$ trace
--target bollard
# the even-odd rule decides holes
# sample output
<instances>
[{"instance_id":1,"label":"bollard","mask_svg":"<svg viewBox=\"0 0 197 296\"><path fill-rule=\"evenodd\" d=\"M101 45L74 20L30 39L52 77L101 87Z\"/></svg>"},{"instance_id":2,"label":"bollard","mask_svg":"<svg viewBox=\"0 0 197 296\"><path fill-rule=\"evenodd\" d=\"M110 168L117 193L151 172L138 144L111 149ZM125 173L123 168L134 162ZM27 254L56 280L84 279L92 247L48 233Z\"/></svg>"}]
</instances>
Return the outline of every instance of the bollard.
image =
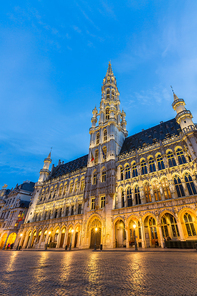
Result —
<instances>
[{"instance_id":1,"label":"bollard","mask_svg":"<svg viewBox=\"0 0 197 296\"><path fill-rule=\"evenodd\" d=\"M100 245L100 250L101 252L103 247L101 243Z\"/></svg>"}]
</instances>

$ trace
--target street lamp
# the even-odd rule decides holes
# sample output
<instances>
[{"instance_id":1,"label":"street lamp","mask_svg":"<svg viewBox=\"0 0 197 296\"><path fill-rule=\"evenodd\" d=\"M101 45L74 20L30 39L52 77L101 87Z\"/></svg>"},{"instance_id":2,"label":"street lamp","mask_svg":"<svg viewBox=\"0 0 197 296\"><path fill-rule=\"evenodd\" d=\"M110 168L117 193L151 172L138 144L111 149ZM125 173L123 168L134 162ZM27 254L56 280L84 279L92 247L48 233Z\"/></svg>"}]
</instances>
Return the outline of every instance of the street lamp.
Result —
<instances>
[{"instance_id":1,"label":"street lamp","mask_svg":"<svg viewBox=\"0 0 197 296\"><path fill-rule=\"evenodd\" d=\"M135 251L139 250L137 248L136 236L135 233L136 224L133 225L134 231L134 239L135 247Z\"/></svg>"},{"instance_id":2,"label":"street lamp","mask_svg":"<svg viewBox=\"0 0 197 296\"><path fill-rule=\"evenodd\" d=\"M71 240L69 248L69 251L71 251L72 242L72 238L74 230L73 228L71 231L72 235L71 233Z\"/></svg>"},{"instance_id":3,"label":"street lamp","mask_svg":"<svg viewBox=\"0 0 197 296\"><path fill-rule=\"evenodd\" d=\"M95 244L94 249L96 252L96 236L98 228L96 226L95 231Z\"/></svg>"}]
</instances>

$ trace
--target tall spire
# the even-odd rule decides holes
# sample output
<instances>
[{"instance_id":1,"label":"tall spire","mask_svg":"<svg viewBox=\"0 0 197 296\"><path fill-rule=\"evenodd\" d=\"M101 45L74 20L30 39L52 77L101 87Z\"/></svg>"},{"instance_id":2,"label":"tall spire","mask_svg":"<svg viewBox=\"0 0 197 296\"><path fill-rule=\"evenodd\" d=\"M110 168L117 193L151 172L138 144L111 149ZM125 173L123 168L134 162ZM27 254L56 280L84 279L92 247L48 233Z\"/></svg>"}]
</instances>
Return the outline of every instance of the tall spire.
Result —
<instances>
[{"instance_id":1,"label":"tall spire","mask_svg":"<svg viewBox=\"0 0 197 296\"><path fill-rule=\"evenodd\" d=\"M106 76L109 75L113 75L113 69L112 71L111 61L109 61L108 67L107 71Z\"/></svg>"}]
</instances>

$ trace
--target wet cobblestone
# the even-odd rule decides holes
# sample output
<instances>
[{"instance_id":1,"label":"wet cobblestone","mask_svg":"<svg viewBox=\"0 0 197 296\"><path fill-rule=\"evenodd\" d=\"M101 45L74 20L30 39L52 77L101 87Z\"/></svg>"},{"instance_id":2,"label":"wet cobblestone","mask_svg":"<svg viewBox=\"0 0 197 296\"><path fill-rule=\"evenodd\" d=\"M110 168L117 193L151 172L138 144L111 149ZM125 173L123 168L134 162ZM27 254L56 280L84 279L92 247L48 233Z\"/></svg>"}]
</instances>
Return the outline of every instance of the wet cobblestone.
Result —
<instances>
[{"instance_id":1,"label":"wet cobblestone","mask_svg":"<svg viewBox=\"0 0 197 296\"><path fill-rule=\"evenodd\" d=\"M197 252L143 252L139 253L131 252L94 252L90 250L84 251L67 252L17 251L0 251L0 260L1 264L0 273L1 282L0 287L0 295L103 295L197 295Z\"/></svg>"}]
</instances>

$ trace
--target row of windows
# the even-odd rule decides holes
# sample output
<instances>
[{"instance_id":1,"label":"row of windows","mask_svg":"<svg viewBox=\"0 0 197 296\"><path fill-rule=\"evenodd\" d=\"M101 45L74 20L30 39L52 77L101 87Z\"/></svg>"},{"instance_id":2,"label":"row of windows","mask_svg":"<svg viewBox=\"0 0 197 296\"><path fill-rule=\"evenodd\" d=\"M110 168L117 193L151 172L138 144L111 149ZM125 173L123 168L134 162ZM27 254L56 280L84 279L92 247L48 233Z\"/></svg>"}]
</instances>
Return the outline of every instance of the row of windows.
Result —
<instances>
[{"instance_id":1,"label":"row of windows","mask_svg":"<svg viewBox=\"0 0 197 296\"><path fill-rule=\"evenodd\" d=\"M105 206L105 196L102 196L100 199L100 208L104 208ZM95 197L91 198L91 205L90 206L91 210L95 210L95 198L93 198Z\"/></svg>"},{"instance_id":2,"label":"row of windows","mask_svg":"<svg viewBox=\"0 0 197 296\"><path fill-rule=\"evenodd\" d=\"M162 200L162 194L160 188L160 186L161 185L162 191L165 199L171 199L172 197L167 178L162 178L161 183L159 186L159 182L156 180L152 182L152 190L154 198L155 201L159 201ZM187 172L184 177L185 182L189 195L192 195L197 194L196 189L191 177ZM177 176L179 175L175 176L173 180L176 191L178 197L182 197L185 196L185 192L179 176ZM122 189L122 207L128 206L129 207L133 205L132 202L132 192L131 187L127 187L126 191L126 195L127 205L125 205L124 191ZM145 183L143 188L145 197L145 202L147 203L152 202L152 197L149 182L145 182ZM139 187L137 184L134 188L134 195L135 203L136 205L141 204L140 192Z\"/></svg>"},{"instance_id":3,"label":"row of windows","mask_svg":"<svg viewBox=\"0 0 197 296\"><path fill-rule=\"evenodd\" d=\"M58 191L58 185L55 185L55 187L51 186L50 191L49 193L49 188L43 189L41 193L40 200L41 201L45 201L47 197L48 193L49 195L49 200L54 198L56 195ZM80 187L80 191L83 191L85 187L85 180L83 177L81 180L81 185L78 179L75 182L71 181L70 180L69 193L77 192L79 189ZM61 183L59 187L59 191L58 195L60 196L65 195L68 190L68 183L66 182L65 184Z\"/></svg>"},{"instance_id":4,"label":"row of windows","mask_svg":"<svg viewBox=\"0 0 197 296\"><path fill-rule=\"evenodd\" d=\"M53 212L51 211L45 211L43 218L43 220L53 219L63 217L63 210L61 207L60 209L56 209L51 219L51 216ZM82 212L82 204L78 204L78 207L76 211L75 210L74 205L66 207L65 214L65 216L73 215L77 214L81 214ZM42 218L42 213L40 214L36 213L34 217L34 221L40 221Z\"/></svg>"},{"instance_id":5,"label":"row of windows","mask_svg":"<svg viewBox=\"0 0 197 296\"><path fill-rule=\"evenodd\" d=\"M107 177L106 173L106 169L104 168L101 173L101 182L106 182L106 177ZM97 183L97 172L93 172L92 181L92 185L96 185Z\"/></svg>"},{"instance_id":6,"label":"row of windows","mask_svg":"<svg viewBox=\"0 0 197 296\"><path fill-rule=\"evenodd\" d=\"M104 129L103 134L103 141L106 142L107 140L107 131L108 130ZM100 132L97 132L96 137L96 144L97 146L100 142Z\"/></svg>"},{"instance_id":7,"label":"row of windows","mask_svg":"<svg viewBox=\"0 0 197 296\"><path fill-rule=\"evenodd\" d=\"M125 173L124 175L124 171L122 166L120 166L120 179L123 180L125 175L125 179L129 179L131 176L134 177L138 176L138 172L136 162L133 162L131 166L131 169L128 163L125 167ZM178 164L182 164L186 163L186 159L183 153L183 150L179 148L176 150L177 160L178 160ZM174 155L172 151L168 151L167 154L168 166L171 167L176 166L177 164L175 160ZM166 168L165 167L161 154L158 154L156 158L156 162L157 164L158 170L162 170ZM149 172L153 172L156 171L155 161L153 157L151 155L148 160L148 164ZM147 164L143 158L140 163L141 170L141 174L143 175L148 173ZM190 161L191 161L190 157L189 160Z\"/></svg>"},{"instance_id":8,"label":"row of windows","mask_svg":"<svg viewBox=\"0 0 197 296\"><path fill-rule=\"evenodd\" d=\"M91 161L94 161L94 164L98 164L99 155L99 151L97 148L94 153L94 157L92 154L92 158ZM107 147L105 146L103 147L102 148L102 160L105 161L106 161L107 151Z\"/></svg>"}]
</instances>

